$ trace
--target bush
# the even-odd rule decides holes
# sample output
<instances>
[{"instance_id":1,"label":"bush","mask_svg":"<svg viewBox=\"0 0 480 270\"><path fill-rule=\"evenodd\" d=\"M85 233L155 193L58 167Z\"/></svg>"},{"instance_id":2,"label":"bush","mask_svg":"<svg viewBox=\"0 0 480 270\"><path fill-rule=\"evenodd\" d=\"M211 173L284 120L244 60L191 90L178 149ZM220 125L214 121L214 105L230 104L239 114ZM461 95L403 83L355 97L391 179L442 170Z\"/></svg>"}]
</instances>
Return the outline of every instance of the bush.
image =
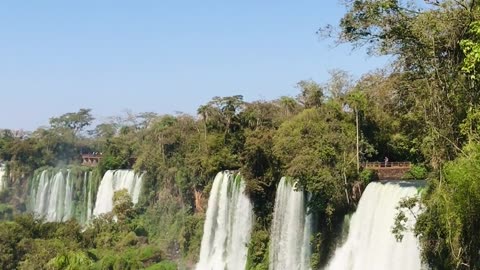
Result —
<instances>
[{"instance_id":1,"label":"bush","mask_svg":"<svg viewBox=\"0 0 480 270\"><path fill-rule=\"evenodd\" d=\"M269 232L260 228L255 228L254 232L252 233L251 240L248 251L247 265L246 269L253 270L264 270L268 269L269 236Z\"/></svg>"},{"instance_id":2,"label":"bush","mask_svg":"<svg viewBox=\"0 0 480 270\"><path fill-rule=\"evenodd\" d=\"M425 166L421 165L413 165L410 170L403 175L402 179L417 180L422 180L426 179L428 172Z\"/></svg>"},{"instance_id":3,"label":"bush","mask_svg":"<svg viewBox=\"0 0 480 270\"><path fill-rule=\"evenodd\" d=\"M364 169L359 175L359 180L364 184L362 185L367 186L370 182L378 180L378 175L376 171L374 170L368 169Z\"/></svg>"},{"instance_id":4,"label":"bush","mask_svg":"<svg viewBox=\"0 0 480 270\"><path fill-rule=\"evenodd\" d=\"M163 261L163 262L153 265L145 269L148 270L176 270L178 269L176 264L172 262L168 261Z\"/></svg>"}]
</instances>

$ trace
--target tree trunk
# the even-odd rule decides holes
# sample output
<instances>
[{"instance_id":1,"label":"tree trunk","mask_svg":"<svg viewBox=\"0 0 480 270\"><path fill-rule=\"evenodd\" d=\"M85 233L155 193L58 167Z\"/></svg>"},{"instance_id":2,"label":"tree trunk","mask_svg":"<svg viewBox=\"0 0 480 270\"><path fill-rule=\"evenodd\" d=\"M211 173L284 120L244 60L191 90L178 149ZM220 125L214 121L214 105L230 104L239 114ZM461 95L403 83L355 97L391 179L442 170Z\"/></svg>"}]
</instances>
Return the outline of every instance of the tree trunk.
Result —
<instances>
[{"instance_id":1,"label":"tree trunk","mask_svg":"<svg viewBox=\"0 0 480 270\"><path fill-rule=\"evenodd\" d=\"M350 201L348 191L348 186L346 173L345 169L346 171L345 165L346 167L346 154L344 151L344 161L343 172L342 172L344 180L344 186L345 184L344 188L347 202L348 205L350 205Z\"/></svg>"},{"instance_id":2,"label":"tree trunk","mask_svg":"<svg viewBox=\"0 0 480 270\"><path fill-rule=\"evenodd\" d=\"M357 174L361 173L360 172L360 160L359 143L359 113L357 108L355 108L356 126L356 154L357 170Z\"/></svg>"}]
</instances>

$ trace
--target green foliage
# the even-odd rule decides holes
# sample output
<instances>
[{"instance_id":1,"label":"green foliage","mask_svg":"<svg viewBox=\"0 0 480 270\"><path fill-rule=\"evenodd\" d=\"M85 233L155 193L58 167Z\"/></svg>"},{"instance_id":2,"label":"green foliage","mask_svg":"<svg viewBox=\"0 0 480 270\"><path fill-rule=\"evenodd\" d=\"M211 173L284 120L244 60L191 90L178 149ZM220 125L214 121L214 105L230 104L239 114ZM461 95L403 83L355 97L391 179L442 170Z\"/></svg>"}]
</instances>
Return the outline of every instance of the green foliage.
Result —
<instances>
[{"instance_id":1,"label":"green foliage","mask_svg":"<svg viewBox=\"0 0 480 270\"><path fill-rule=\"evenodd\" d=\"M178 269L176 264L172 262L165 261L158 264L153 265L145 269L148 270L176 270Z\"/></svg>"},{"instance_id":2,"label":"green foliage","mask_svg":"<svg viewBox=\"0 0 480 270\"><path fill-rule=\"evenodd\" d=\"M102 174L108 170L123 169L127 169L131 167L131 163L133 156L135 144L135 137L131 134L127 133L125 136L112 138L107 140L104 146L104 151L101 159L99 165L99 169Z\"/></svg>"},{"instance_id":3,"label":"green foliage","mask_svg":"<svg viewBox=\"0 0 480 270\"><path fill-rule=\"evenodd\" d=\"M397 208L397 213L394 219L394 225L392 228L392 232L398 242L402 242L405 232L413 229L408 226L409 216L413 218L417 219L418 212L421 210L415 209L420 207L420 199L417 195L413 197L407 197L402 199L398 204ZM405 212L408 211L408 214Z\"/></svg>"},{"instance_id":4,"label":"green foliage","mask_svg":"<svg viewBox=\"0 0 480 270\"><path fill-rule=\"evenodd\" d=\"M405 173L405 175L401 178L404 179L423 180L427 178L428 172L427 168L425 166L421 165L414 164L410 169L409 171Z\"/></svg>"},{"instance_id":5,"label":"green foliage","mask_svg":"<svg viewBox=\"0 0 480 270\"><path fill-rule=\"evenodd\" d=\"M480 225L480 189L480 166L480 146L476 143L468 145L465 149L465 155L458 158L445 166L439 179L433 179L424 197L425 211L419 216L415 229L416 234L420 237L423 257L432 266L441 269L478 269L480 260L479 254L480 240L477 231Z\"/></svg>"},{"instance_id":6,"label":"green foliage","mask_svg":"<svg viewBox=\"0 0 480 270\"><path fill-rule=\"evenodd\" d=\"M308 109L283 124L279 129L274 139L274 151L285 166L285 174L300 180L300 184L306 187L306 191L312 192L311 205L312 210L319 213L324 218L325 222L329 223L336 211L342 212L346 204L344 180L342 176L344 172L351 176L354 167L355 131L354 125L348 120L348 116L334 106L328 104L319 109Z\"/></svg>"},{"instance_id":7,"label":"green foliage","mask_svg":"<svg viewBox=\"0 0 480 270\"><path fill-rule=\"evenodd\" d=\"M300 81L297 85L301 92L298 97L299 102L306 108L311 108L320 107L323 102L323 92L319 84L313 81L308 81L302 80L304 81Z\"/></svg>"},{"instance_id":8,"label":"green foliage","mask_svg":"<svg viewBox=\"0 0 480 270\"><path fill-rule=\"evenodd\" d=\"M91 109L81 109L75 113L67 113L58 117L54 117L50 119L50 124L53 128L58 129L66 128L72 130L75 134L82 130L85 127L90 125L94 119L91 113Z\"/></svg>"},{"instance_id":9,"label":"green foliage","mask_svg":"<svg viewBox=\"0 0 480 270\"><path fill-rule=\"evenodd\" d=\"M15 216L15 222L0 222L0 234L1 238L0 245L2 252L0 256L0 266L4 269L134 269L147 268L163 261L165 257L164 252L156 245L150 245L146 237L137 235L134 231L138 220L131 220L126 226L113 221L113 216L106 216L94 220L85 230L77 223L73 221L59 223L53 222L44 223L43 220L36 220L31 215ZM172 263L166 263L164 267L173 267Z\"/></svg>"},{"instance_id":10,"label":"green foliage","mask_svg":"<svg viewBox=\"0 0 480 270\"><path fill-rule=\"evenodd\" d=\"M16 245L27 235L22 226L14 222L5 222L0 224L0 248L2 251L0 254L0 267L3 269L15 269L18 265L19 260L22 256L23 250Z\"/></svg>"},{"instance_id":11,"label":"green foliage","mask_svg":"<svg viewBox=\"0 0 480 270\"><path fill-rule=\"evenodd\" d=\"M49 261L47 265L48 269L68 270L85 269L90 269L93 263L92 259L85 252L81 251L75 252L71 251L66 253L59 255Z\"/></svg>"},{"instance_id":12,"label":"green foliage","mask_svg":"<svg viewBox=\"0 0 480 270\"><path fill-rule=\"evenodd\" d=\"M188 216L185 218L185 222L183 227L181 244L183 251L186 256L187 260L193 261L197 261L200 253L200 248L203 234L204 220L204 216L197 214L192 216Z\"/></svg>"},{"instance_id":13,"label":"green foliage","mask_svg":"<svg viewBox=\"0 0 480 270\"><path fill-rule=\"evenodd\" d=\"M13 210L12 206L6 204L0 203L0 220L8 220L12 219L14 210Z\"/></svg>"},{"instance_id":14,"label":"green foliage","mask_svg":"<svg viewBox=\"0 0 480 270\"><path fill-rule=\"evenodd\" d=\"M359 177L359 179L362 183L365 188L370 182L378 180L378 176L375 170L367 169L366 169L362 171L361 172L358 177Z\"/></svg>"},{"instance_id":15,"label":"green foliage","mask_svg":"<svg viewBox=\"0 0 480 270\"><path fill-rule=\"evenodd\" d=\"M0 222L0 268L46 268L62 269L75 268L81 264L96 269L177 269L172 263L159 263L166 257L191 264L198 259L204 216L205 201L214 175L221 170L239 170L246 183L247 194L253 202L256 219L248 254L248 269L267 269L269 234L276 184L283 175L299 180L299 187L310 194L309 209L316 217L318 228L312 240L314 268L322 266L334 246L342 218L352 206L352 189L359 180L365 185L376 178L373 171L365 170L358 174L357 160L382 160L386 156L393 161L410 161L427 166L414 166L405 177L409 179L425 179L429 167L439 178L431 181L422 201L427 210L420 215L415 229L421 240L425 262L439 269L478 269L478 205L477 161L480 119L478 107L480 96L478 85L480 15L477 1L428 1L428 9L417 8L411 1L369 0L365 1L344 1L348 10L340 22L338 41L360 46L367 45L371 53L394 56L391 66L364 76L355 83L346 72L333 70L329 81L323 84L307 80L298 82L299 94L296 98L282 97L277 100L245 102L242 95L216 97L198 108L198 118L184 114L159 116L153 113L128 114L100 124L86 135L83 131L93 120L90 109L85 109L51 118L50 127L38 129L29 136L16 136L10 131L0 132L0 159L8 161L12 179L19 179L1 200L21 205L17 198L26 185L23 175L33 175L36 168L79 162L79 153L102 152L102 159L95 173L94 190L98 184L98 179L106 170L133 168L137 171L145 171L143 195L135 208L125 190L116 193L113 213L96 218L83 232L76 222L46 223L24 216L16 217L14 222ZM399 213L393 233L400 235L405 229L407 215ZM0 217L12 219L12 209L1 204ZM75 176L75 197L81 187L78 175L83 171L70 168ZM400 209L412 209L418 202L407 199L400 205ZM84 216L82 208L75 206L75 216ZM29 186L36 187L34 178ZM61 243L68 243L62 250Z\"/></svg>"},{"instance_id":16,"label":"green foliage","mask_svg":"<svg viewBox=\"0 0 480 270\"><path fill-rule=\"evenodd\" d=\"M269 250L269 230L264 230L260 228L254 228L249 245L248 250L248 258L246 268L248 270L265 270L269 269L269 264L268 260L269 256L268 254ZM259 226L257 222L257 226Z\"/></svg>"},{"instance_id":17,"label":"green foliage","mask_svg":"<svg viewBox=\"0 0 480 270\"><path fill-rule=\"evenodd\" d=\"M133 205L131 197L129 194L127 189L124 189L117 191L114 193L113 200L113 211L112 209L113 214L117 217L120 223L124 223L130 220L134 217L135 213L133 209Z\"/></svg>"},{"instance_id":18,"label":"green foliage","mask_svg":"<svg viewBox=\"0 0 480 270\"><path fill-rule=\"evenodd\" d=\"M273 142L274 131L266 129L258 129L246 132L246 139L242 156L242 161L243 165L241 171L246 183L246 191L252 199L254 204L254 210L257 216L264 218L260 221L267 226L273 210L275 180L281 178L280 161L273 152L274 140Z\"/></svg>"},{"instance_id":19,"label":"green foliage","mask_svg":"<svg viewBox=\"0 0 480 270\"><path fill-rule=\"evenodd\" d=\"M462 71L470 75L470 78L474 80L478 80L478 69L480 62L480 21L475 21L470 24L470 28L468 32L472 36L468 39L460 40L460 45L465 55L465 59L463 61Z\"/></svg>"}]
</instances>

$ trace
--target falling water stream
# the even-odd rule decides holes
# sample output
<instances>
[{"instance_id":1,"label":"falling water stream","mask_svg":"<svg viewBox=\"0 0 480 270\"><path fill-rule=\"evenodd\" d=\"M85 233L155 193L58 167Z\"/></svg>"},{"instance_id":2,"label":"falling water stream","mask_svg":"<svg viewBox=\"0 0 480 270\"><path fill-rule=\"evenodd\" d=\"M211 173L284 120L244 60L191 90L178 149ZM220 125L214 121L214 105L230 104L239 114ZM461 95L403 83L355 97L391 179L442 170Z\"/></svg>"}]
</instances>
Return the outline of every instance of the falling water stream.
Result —
<instances>
[{"instance_id":1,"label":"falling water stream","mask_svg":"<svg viewBox=\"0 0 480 270\"><path fill-rule=\"evenodd\" d=\"M2 164L0 164L0 191L1 191L6 188L6 170L4 165Z\"/></svg>"},{"instance_id":2,"label":"falling water stream","mask_svg":"<svg viewBox=\"0 0 480 270\"><path fill-rule=\"evenodd\" d=\"M244 270L246 264L248 248L253 221L253 208L251 202L244 193L245 189L245 185L241 177L230 172L220 172L216 176L211 189L204 228L204 232L201 244L200 260L195 268L198 270Z\"/></svg>"},{"instance_id":3,"label":"falling water stream","mask_svg":"<svg viewBox=\"0 0 480 270\"><path fill-rule=\"evenodd\" d=\"M93 216L97 216L106 213L111 212L113 208L113 200L114 192L119 190L126 189L132 198L132 202L135 204L137 203L141 192L142 184L143 174L138 174L131 170L110 170L105 173L102 179L97 193L97 197L95 205L93 212Z\"/></svg>"},{"instance_id":4,"label":"falling water stream","mask_svg":"<svg viewBox=\"0 0 480 270\"><path fill-rule=\"evenodd\" d=\"M273 221L271 231L269 259L269 270L289 269L294 270L306 270L310 269L310 258L311 252L310 243L310 239L312 231L312 216L307 214L306 199L305 192L295 189L291 181L284 177L281 180L277 188Z\"/></svg>"},{"instance_id":5,"label":"falling water stream","mask_svg":"<svg viewBox=\"0 0 480 270\"><path fill-rule=\"evenodd\" d=\"M375 182L369 184L363 194L356 211L351 218L348 235L345 243L336 250L332 259L326 269L331 270L403 270L405 269L412 270L422 269L418 241L411 232L407 232L404 236L402 242L397 242L391 231L394 221L394 217L397 211L396 208L399 202L403 198L417 195L417 187L418 182L411 182L391 181L393 182L381 183ZM410 217L409 220L411 226L414 220Z\"/></svg>"}]
</instances>

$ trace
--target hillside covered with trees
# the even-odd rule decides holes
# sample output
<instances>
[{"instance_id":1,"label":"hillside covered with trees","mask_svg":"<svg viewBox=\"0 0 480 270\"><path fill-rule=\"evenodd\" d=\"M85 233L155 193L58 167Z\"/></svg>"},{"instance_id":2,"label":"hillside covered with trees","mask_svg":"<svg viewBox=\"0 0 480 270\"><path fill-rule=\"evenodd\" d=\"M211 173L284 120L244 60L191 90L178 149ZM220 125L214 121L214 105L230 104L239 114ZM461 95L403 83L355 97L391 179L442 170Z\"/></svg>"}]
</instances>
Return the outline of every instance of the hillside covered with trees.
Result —
<instances>
[{"instance_id":1,"label":"hillside covered with trees","mask_svg":"<svg viewBox=\"0 0 480 270\"><path fill-rule=\"evenodd\" d=\"M268 269L268 244L276 186L282 175L298 179L300 187L311 194L309 209L315 214L318 228L311 242L314 250L311 262L313 269L320 269L331 255L345 215L354 211L363 190L375 177L371 171L361 169L360 163L367 161L382 161L386 156L392 161L410 161L415 164L409 176L418 179L427 178L427 186L420 199L404 201L401 206L408 209L419 203L423 209L414 228L399 226L397 234L412 228L420 240L423 261L434 269L480 269L480 115L480 17L480 2L469 0L425 1L418 5L406 1L384 0L345 1L346 12L338 26L322 25L317 34L335 42L367 47L372 55L390 55L390 65L355 79L345 71L332 69L328 82L305 80L298 82L298 94L293 97L282 96L275 100L245 101L241 95L218 97L199 107L196 114L158 115L150 112L113 117L104 123L95 122L92 110L85 109L51 118L49 126L39 128L28 135L16 136L12 131L3 130L0 135L0 160L6 162L9 175L6 189L0 192L0 269L182 269L193 266L198 260L207 200L215 173L225 170L239 170L246 183L246 191L253 204L256 219L249 248L247 269ZM28 180L38 169L47 167L80 166L80 153L102 152L100 164L94 169L97 176L108 170L132 168L146 173L140 201L135 207L125 192L116 192L113 212L98 218L84 228L75 220L64 222L45 222L25 213Z\"/></svg>"}]
</instances>

